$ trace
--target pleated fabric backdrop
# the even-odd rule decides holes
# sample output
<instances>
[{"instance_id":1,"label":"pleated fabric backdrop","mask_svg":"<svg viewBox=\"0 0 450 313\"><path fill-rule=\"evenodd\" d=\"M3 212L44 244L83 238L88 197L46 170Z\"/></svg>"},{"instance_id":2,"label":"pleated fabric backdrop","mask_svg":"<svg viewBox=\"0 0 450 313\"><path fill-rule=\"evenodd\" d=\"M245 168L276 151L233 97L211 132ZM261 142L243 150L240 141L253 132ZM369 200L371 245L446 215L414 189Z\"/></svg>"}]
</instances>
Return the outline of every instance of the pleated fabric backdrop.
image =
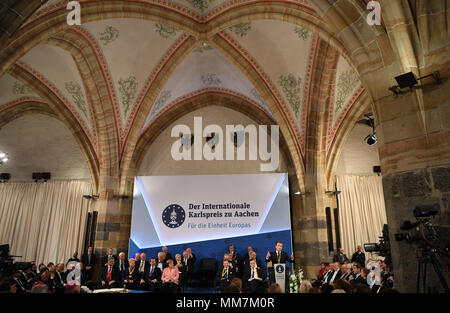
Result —
<instances>
[{"instance_id":1,"label":"pleated fabric backdrop","mask_svg":"<svg viewBox=\"0 0 450 313\"><path fill-rule=\"evenodd\" d=\"M65 262L72 256L74 251L78 251L80 259L82 251L88 211L88 200L84 199L82 195L91 193L91 183L87 181L51 181L47 182L5 183L0 184L0 244L10 244L11 254L22 256L22 258L15 258L15 261L23 262L34 261L38 264L52 262L56 263Z\"/></svg>"},{"instance_id":2,"label":"pleated fabric backdrop","mask_svg":"<svg viewBox=\"0 0 450 313\"><path fill-rule=\"evenodd\" d=\"M350 259L357 246L372 242L379 242L379 236L382 236L382 231L383 225L387 223L385 204L382 183L382 177L377 175L344 175L342 176L336 176L337 189L341 191L339 195L339 217L341 241L342 248Z\"/></svg>"}]
</instances>

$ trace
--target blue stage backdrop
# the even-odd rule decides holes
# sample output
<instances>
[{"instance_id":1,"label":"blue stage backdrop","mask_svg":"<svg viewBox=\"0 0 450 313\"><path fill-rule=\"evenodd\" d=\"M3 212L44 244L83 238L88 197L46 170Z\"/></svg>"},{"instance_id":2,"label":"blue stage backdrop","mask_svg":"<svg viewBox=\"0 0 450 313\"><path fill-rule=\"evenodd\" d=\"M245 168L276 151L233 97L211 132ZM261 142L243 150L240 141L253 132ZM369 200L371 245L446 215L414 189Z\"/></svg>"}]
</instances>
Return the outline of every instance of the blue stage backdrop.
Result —
<instances>
[{"instance_id":1,"label":"blue stage backdrop","mask_svg":"<svg viewBox=\"0 0 450 313\"><path fill-rule=\"evenodd\" d=\"M247 252L247 247L251 245L264 266L264 259L268 251L274 251L276 241L284 242L284 251L291 255L292 249L289 192L287 174L270 174L212 175L158 176L135 177L131 232L128 257L134 256L136 252L145 252L148 258L156 257L162 246L166 246L174 258L177 253L181 254L189 246L196 256L196 268L202 258L216 258L217 262L221 261L230 244L234 244L236 250L242 258Z\"/></svg>"}]
</instances>

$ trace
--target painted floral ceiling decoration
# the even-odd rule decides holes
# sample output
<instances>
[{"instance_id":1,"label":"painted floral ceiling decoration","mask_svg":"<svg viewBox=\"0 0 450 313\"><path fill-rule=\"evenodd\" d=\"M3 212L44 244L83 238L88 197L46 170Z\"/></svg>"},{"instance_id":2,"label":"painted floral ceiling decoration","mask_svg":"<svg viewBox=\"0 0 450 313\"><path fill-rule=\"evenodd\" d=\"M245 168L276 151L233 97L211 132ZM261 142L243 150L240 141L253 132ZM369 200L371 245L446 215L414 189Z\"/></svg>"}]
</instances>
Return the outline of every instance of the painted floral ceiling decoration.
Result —
<instances>
[{"instance_id":1,"label":"painted floral ceiling decoration","mask_svg":"<svg viewBox=\"0 0 450 313\"><path fill-rule=\"evenodd\" d=\"M145 0L138 3L160 8L166 6L186 17L186 23L179 24L156 17L146 19L134 17L104 17L92 19L70 30L75 37L86 45L82 51L90 51L89 62L97 62L104 81L104 85L92 86L87 82L78 56L68 48L49 40L44 40L24 53L15 64L55 93L74 115L90 139L95 143L97 134L92 92L96 90L112 104L118 134L120 151L125 145L139 109L144 103L150 103L149 109L141 120L145 119L145 123L138 125L142 132L163 112L183 99L210 91L241 97L273 118L285 118L303 153L305 148L306 129L312 79L319 37L312 29L288 22L268 18L247 20L240 18L204 38L195 33L198 29L189 29L189 21L204 23L231 9L251 5L255 1L245 0L175 0L168 2L160 0ZM330 111L329 126L330 139L363 88L355 69L341 56L338 62L331 95L333 107ZM7 72L0 79L0 109L25 99L41 99L35 86ZM170 62L189 38L191 45L167 73L158 89L151 94L147 94L164 65ZM66 0L50 0L32 16L36 20L59 10L65 10ZM245 59L250 67L258 71L263 83L258 86L250 76L230 51ZM289 3L311 8L311 1L295 0ZM219 38L229 45L226 49L214 44L214 38ZM98 0L83 1L79 3L94 3ZM270 94L270 109L267 89ZM320 14L320 8L313 8Z\"/></svg>"}]
</instances>

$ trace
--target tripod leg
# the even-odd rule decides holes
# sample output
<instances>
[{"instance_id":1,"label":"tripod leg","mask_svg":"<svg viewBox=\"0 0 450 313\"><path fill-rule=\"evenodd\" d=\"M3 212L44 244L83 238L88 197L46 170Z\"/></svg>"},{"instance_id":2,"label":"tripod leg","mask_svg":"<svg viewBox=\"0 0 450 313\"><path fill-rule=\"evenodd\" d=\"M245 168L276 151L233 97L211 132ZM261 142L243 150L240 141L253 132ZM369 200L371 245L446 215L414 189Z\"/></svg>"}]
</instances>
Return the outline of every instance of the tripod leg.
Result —
<instances>
[{"instance_id":1,"label":"tripod leg","mask_svg":"<svg viewBox=\"0 0 450 313\"><path fill-rule=\"evenodd\" d=\"M420 288L421 274L421 261L419 258L418 263L418 269L417 280L417 284L416 293L419 293L420 292Z\"/></svg>"},{"instance_id":2,"label":"tripod leg","mask_svg":"<svg viewBox=\"0 0 450 313\"><path fill-rule=\"evenodd\" d=\"M448 293L450 292L449 287L445 278L443 274L442 273L439 262L438 261L433 254L430 257L431 263L433 267L435 272L439 279L441 284L443 287L446 293Z\"/></svg>"},{"instance_id":3,"label":"tripod leg","mask_svg":"<svg viewBox=\"0 0 450 313\"><path fill-rule=\"evenodd\" d=\"M423 291L424 293L428 292L426 290L426 282L427 270L427 266L428 260L426 260L423 264Z\"/></svg>"}]
</instances>

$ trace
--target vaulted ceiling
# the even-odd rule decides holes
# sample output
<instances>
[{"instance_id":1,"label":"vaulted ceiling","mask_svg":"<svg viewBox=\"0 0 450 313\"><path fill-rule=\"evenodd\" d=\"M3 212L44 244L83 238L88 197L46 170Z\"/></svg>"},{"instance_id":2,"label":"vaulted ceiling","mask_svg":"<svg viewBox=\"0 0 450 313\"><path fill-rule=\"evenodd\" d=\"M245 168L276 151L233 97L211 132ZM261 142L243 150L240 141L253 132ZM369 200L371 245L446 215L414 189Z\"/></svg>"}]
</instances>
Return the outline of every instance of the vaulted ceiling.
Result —
<instances>
[{"instance_id":1,"label":"vaulted ceiling","mask_svg":"<svg viewBox=\"0 0 450 313\"><path fill-rule=\"evenodd\" d=\"M40 7L11 39L2 43L3 55L21 40L25 43L2 63L0 81L0 113L24 102L40 102L65 112L66 123L77 123L73 129L81 129L93 150L85 154L94 154L101 159L103 141L108 140L117 145L115 149L119 162L126 162L126 155L139 138L164 111L184 100L206 92L213 92L237 96L264 111L281 126L284 136L291 136L301 159L305 156L309 106L314 85L313 72L317 65L317 56L320 44L327 36L324 31L303 21L313 19L318 26L330 1L297 0L293 1L264 1L269 11L272 5L284 5L283 10L299 10L285 19L277 13L264 13L260 6L263 1L229 0L208 0L100 1L92 0L80 1L82 12L80 26L68 26L65 22L67 1L50 0ZM359 55L343 49L343 45L335 44L337 54L330 86L326 87L329 99L327 145L329 150L338 129L347 113L364 90L357 71L364 71L364 62L352 64L351 59L360 59ZM257 14L250 15L245 11L247 7L256 6L252 10ZM234 10L241 13L224 18ZM298 22L293 16L299 13Z\"/></svg>"}]
</instances>

